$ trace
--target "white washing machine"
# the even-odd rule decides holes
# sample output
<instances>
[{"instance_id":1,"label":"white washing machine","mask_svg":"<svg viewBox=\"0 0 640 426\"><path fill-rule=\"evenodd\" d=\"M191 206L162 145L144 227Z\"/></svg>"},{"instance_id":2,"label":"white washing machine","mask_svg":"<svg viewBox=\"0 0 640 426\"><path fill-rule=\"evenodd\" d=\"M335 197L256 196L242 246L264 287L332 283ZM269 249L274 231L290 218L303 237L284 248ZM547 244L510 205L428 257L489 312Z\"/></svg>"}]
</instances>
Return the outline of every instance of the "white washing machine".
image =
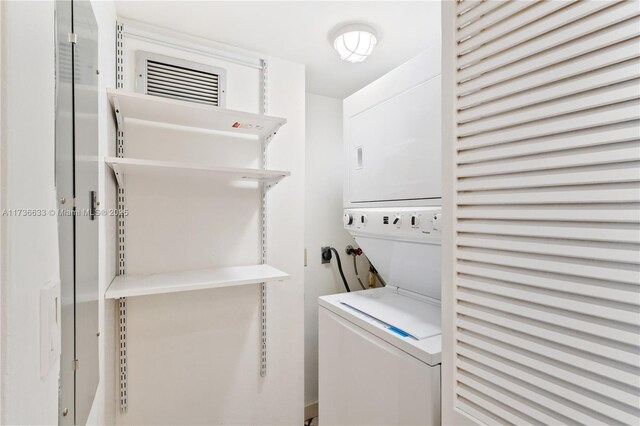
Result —
<instances>
[{"instance_id":1,"label":"white washing machine","mask_svg":"<svg viewBox=\"0 0 640 426\"><path fill-rule=\"evenodd\" d=\"M345 210L345 228L349 230L386 282L387 287L320 297L319 303L319 422L324 425L440 425L440 374L441 352L440 303L440 233L441 211L439 206L411 208L366 208Z\"/></svg>"}]
</instances>

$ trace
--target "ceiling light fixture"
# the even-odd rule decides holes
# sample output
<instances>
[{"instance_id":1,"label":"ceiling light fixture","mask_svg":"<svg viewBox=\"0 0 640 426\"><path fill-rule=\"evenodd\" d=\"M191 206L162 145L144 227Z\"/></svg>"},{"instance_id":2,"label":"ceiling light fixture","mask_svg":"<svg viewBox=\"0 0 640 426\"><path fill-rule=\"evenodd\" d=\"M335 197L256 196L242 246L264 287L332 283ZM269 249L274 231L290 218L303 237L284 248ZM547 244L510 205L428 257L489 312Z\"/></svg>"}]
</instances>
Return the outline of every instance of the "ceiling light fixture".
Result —
<instances>
[{"instance_id":1,"label":"ceiling light fixture","mask_svg":"<svg viewBox=\"0 0 640 426\"><path fill-rule=\"evenodd\" d=\"M371 53L377 42L376 32L372 27L362 24L351 24L339 28L333 35L332 39L334 40L333 44L335 49L339 54L341 59L354 63L364 61Z\"/></svg>"}]
</instances>

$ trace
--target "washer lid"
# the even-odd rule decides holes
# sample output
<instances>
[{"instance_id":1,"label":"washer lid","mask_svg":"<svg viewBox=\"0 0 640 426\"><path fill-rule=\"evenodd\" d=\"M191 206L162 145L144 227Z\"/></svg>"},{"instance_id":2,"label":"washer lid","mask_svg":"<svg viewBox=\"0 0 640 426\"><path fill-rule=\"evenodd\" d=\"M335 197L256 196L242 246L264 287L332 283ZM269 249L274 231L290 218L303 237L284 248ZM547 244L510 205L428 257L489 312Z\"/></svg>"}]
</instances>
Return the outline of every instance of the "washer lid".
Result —
<instances>
[{"instance_id":1,"label":"washer lid","mask_svg":"<svg viewBox=\"0 0 640 426\"><path fill-rule=\"evenodd\" d=\"M387 285L393 286L437 300L441 300L441 221L442 215L440 206L420 207L390 207L346 209L343 217L345 228L353 237Z\"/></svg>"},{"instance_id":2,"label":"washer lid","mask_svg":"<svg viewBox=\"0 0 640 426\"><path fill-rule=\"evenodd\" d=\"M385 281L387 285L398 287L405 290L438 300L441 300L441 246L439 245L371 236L357 234L353 237L357 243Z\"/></svg>"},{"instance_id":3,"label":"washer lid","mask_svg":"<svg viewBox=\"0 0 640 426\"><path fill-rule=\"evenodd\" d=\"M440 307L422 300L402 294L386 287L383 291L364 291L345 294L339 301L344 305L363 313L394 328L396 332L403 332L419 340L442 334L440 322L441 314Z\"/></svg>"}]
</instances>

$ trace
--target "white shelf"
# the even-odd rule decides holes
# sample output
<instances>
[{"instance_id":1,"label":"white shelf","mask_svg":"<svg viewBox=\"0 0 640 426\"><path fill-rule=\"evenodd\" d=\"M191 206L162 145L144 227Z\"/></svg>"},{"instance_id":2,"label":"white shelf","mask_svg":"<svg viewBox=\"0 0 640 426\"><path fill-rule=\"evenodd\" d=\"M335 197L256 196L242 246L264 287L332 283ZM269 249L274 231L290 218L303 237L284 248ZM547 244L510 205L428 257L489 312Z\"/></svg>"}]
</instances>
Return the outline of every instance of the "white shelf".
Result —
<instances>
[{"instance_id":1,"label":"white shelf","mask_svg":"<svg viewBox=\"0 0 640 426\"><path fill-rule=\"evenodd\" d=\"M141 275L126 275L116 276L105 293L105 299L117 299L123 297L130 297L198 290L236 286L265 282L282 281L289 278L290 275L268 265L250 265L248 266L226 267L221 268L197 270L173 273Z\"/></svg>"},{"instance_id":2,"label":"white shelf","mask_svg":"<svg viewBox=\"0 0 640 426\"><path fill-rule=\"evenodd\" d=\"M267 182L276 182L291 174L287 171L242 168L220 167L191 163L111 157L105 157L105 163L113 170L119 186L124 187L125 175L156 175L223 180L232 181L245 180Z\"/></svg>"},{"instance_id":3,"label":"white shelf","mask_svg":"<svg viewBox=\"0 0 640 426\"><path fill-rule=\"evenodd\" d=\"M121 127L124 119L135 119L167 125L226 132L232 134L254 135L259 137L263 137L275 134L281 126L288 121L284 118L274 117L265 115L232 110L203 104L172 99L119 90L107 89L107 95Z\"/></svg>"}]
</instances>

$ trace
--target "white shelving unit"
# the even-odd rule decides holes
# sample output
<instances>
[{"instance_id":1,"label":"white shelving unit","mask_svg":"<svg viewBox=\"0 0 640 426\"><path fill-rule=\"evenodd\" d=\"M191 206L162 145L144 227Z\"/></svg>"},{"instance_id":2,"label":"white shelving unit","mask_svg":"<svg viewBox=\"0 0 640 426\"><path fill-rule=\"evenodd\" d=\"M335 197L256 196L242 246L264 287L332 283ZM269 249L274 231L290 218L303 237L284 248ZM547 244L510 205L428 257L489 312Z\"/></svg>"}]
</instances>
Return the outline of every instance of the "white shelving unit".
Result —
<instances>
[{"instance_id":1,"label":"white shelving unit","mask_svg":"<svg viewBox=\"0 0 640 426\"><path fill-rule=\"evenodd\" d=\"M267 283L286 280L290 275L267 264L267 191L291 173L287 171L271 170L266 169L268 143L288 120L266 115L267 109L268 68L266 60L261 59L261 114L239 111L203 104L124 91L124 36L123 25L119 23L116 31L117 89L107 89L107 95L116 118L117 126L116 157L105 157L105 162L113 171L118 184L117 205L121 212L126 211L126 177L136 175L159 176L180 179L211 179L221 181L257 181L256 195L261 197L260 232L261 264L143 275L128 275L126 271L126 216L122 213L118 218L118 274L105 293L105 298L118 300L120 369L119 402L121 412L126 412L128 405L127 324L127 298L161 294L254 284L260 284L261 349L260 360L260 376L265 378L267 370ZM212 133L212 136L234 137L255 139L261 143L260 168L253 169L217 166L187 162L156 160L141 158L127 158L125 154L125 125L128 121L170 128L180 131Z\"/></svg>"},{"instance_id":2,"label":"white shelving unit","mask_svg":"<svg viewBox=\"0 0 640 426\"><path fill-rule=\"evenodd\" d=\"M142 296L158 294L236 286L266 282L280 281L290 278L288 274L266 264L255 265L228 267L159 274L123 275L117 276L111 284L104 296L108 299L117 299L127 297Z\"/></svg>"},{"instance_id":3,"label":"white shelving unit","mask_svg":"<svg viewBox=\"0 0 640 426\"><path fill-rule=\"evenodd\" d=\"M286 123L286 119L230 110L213 106L117 90L108 89L107 93L118 123L119 131L123 128L125 120L132 119L190 129L203 129L227 132L231 135L253 135L266 141L275 134L282 125ZM189 271L178 274L169 274L141 276L129 276L123 273L115 278L106 293L106 298L120 298L153 294L259 283L285 279L288 275L265 264L236 268L221 268L203 271ZM124 190L126 175L166 176L184 179L210 179L222 181L254 181L262 183L263 192L267 190L284 178L290 175L289 171L227 167L223 167L187 162L164 161L121 157L105 157L105 163L113 170L119 189ZM235 123L241 123L235 128Z\"/></svg>"},{"instance_id":4,"label":"white shelving unit","mask_svg":"<svg viewBox=\"0 0 640 426\"><path fill-rule=\"evenodd\" d=\"M119 186L124 186L126 175L170 176L181 178L208 179L227 181L245 180L272 183L276 183L291 173L287 171L241 168L219 167L200 164L188 163L113 157L106 157L105 162L113 171Z\"/></svg>"},{"instance_id":5,"label":"white shelving unit","mask_svg":"<svg viewBox=\"0 0 640 426\"><path fill-rule=\"evenodd\" d=\"M191 102L141 94L120 90L107 89L107 95L116 116L118 126L122 128L125 120L130 119L158 123L164 125L224 132L241 135L251 135L261 138L265 138L275 135L280 127L285 124L287 119L239 111Z\"/></svg>"}]
</instances>

